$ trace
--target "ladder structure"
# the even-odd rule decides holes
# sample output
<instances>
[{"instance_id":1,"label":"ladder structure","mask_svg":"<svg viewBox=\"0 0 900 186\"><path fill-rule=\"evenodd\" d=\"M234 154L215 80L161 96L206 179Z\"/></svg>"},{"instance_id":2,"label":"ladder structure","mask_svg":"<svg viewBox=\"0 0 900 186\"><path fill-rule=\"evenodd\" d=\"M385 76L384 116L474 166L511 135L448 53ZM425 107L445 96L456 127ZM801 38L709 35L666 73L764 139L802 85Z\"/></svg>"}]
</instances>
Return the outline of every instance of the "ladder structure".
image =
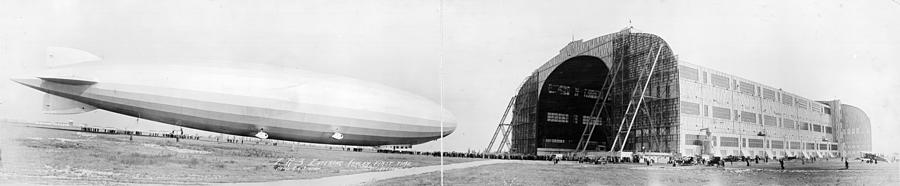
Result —
<instances>
[{"instance_id":1,"label":"ladder structure","mask_svg":"<svg viewBox=\"0 0 900 186\"><path fill-rule=\"evenodd\" d=\"M599 92L603 94L598 96L592 110L589 115L590 116L590 120L586 125L576 148L576 152L579 152L585 155L586 151L596 127L601 123L600 116L604 109L609 98L610 92L615 83L615 80L620 69L624 62L621 58L625 53L624 51L619 53L618 57L615 59L619 62L613 62L612 67L612 71L609 72Z\"/></svg>"},{"instance_id":2,"label":"ladder structure","mask_svg":"<svg viewBox=\"0 0 900 186\"><path fill-rule=\"evenodd\" d=\"M509 142L510 134L512 131L511 127L513 120L506 124L507 117L512 114L511 112L514 107L515 101L518 96L512 96L504 112L492 138L489 144L483 153L491 153L492 148L499 138L496 138L502 134L500 141L496 150L494 153L500 153ZM521 86L514 91L514 95L518 95L520 90L521 90ZM528 77L527 76L520 84L521 85L528 81Z\"/></svg>"},{"instance_id":3,"label":"ladder structure","mask_svg":"<svg viewBox=\"0 0 900 186\"><path fill-rule=\"evenodd\" d=\"M653 61L650 65L649 72L647 68L642 69L640 75L635 83L635 87L630 95L630 99L619 127L616 133L616 136L610 149L611 152L616 150L614 149L619 146L618 152L622 152L629 136L646 94L646 90L653 74L658 60L663 48L666 46L660 45L658 48ZM623 131L623 129L627 120L628 125L627 129ZM621 143L618 142L621 137Z\"/></svg>"},{"instance_id":4,"label":"ladder structure","mask_svg":"<svg viewBox=\"0 0 900 186\"><path fill-rule=\"evenodd\" d=\"M500 121L490 142L486 149L485 149L484 153L491 153L491 149L497 140L498 135L502 133L502 137L497 149L495 153L500 153L505 145L508 143L509 134L511 131L511 123L506 123L505 121L511 110L515 102L516 96L513 96L510 100L508 105L502 116Z\"/></svg>"}]
</instances>

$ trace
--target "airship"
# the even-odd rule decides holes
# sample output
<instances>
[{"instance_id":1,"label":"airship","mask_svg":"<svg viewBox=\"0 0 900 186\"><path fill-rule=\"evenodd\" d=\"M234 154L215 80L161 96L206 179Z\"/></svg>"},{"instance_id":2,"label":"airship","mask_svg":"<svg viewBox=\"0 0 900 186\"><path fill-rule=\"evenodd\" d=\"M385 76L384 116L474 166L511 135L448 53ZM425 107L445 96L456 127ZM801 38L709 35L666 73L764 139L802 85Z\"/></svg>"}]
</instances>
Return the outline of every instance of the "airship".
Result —
<instances>
[{"instance_id":1,"label":"airship","mask_svg":"<svg viewBox=\"0 0 900 186\"><path fill-rule=\"evenodd\" d=\"M100 109L120 114L188 128L234 135L302 142L359 146L412 145L428 142L451 134L456 128L456 119L452 114L434 101L399 89L347 77L269 65L214 62L119 62L107 61L87 52L70 48L48 47L47 55L49 67L46 71L33 76L11 79L18 83L45 93L43 109L46 114L78 114Z\"/></svg>"}]
</instances>

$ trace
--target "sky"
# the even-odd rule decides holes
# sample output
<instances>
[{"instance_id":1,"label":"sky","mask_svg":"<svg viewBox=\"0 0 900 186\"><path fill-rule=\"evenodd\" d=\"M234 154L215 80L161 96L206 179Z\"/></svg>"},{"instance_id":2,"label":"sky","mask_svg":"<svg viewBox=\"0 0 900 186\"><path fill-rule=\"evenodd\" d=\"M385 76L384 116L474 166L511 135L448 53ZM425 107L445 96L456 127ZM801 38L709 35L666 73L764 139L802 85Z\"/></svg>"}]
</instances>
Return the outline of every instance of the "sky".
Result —
<instances>
[{"instance_id":1,"label":"sky","mask_svg":"<svg viewBox=\"0 0 900 186\"><path fill-rule=\"evenodd\" d=\"M153 60L196 59L268 64L345 76L383 84L423 96L440 103L458 118L458 130L443 140L443 149L450 151L484 150L513 92L525 77L556 54L571 40L587 40L633 26L639 31L659 35L669 43L679 59L775 87L815 100L839 99L868 113L873 126L875 151L898 152L900 147L891 144L900 138L900 86L900 10L900 1L747 1L726 3L719 1L438 1L401 0L397 1L221 1L217 0L99 1L0 1L0 78L25 76L45 69L43 56L46 46L60 46L85 50L117 63ZM0 82L0 118L86 122L97 125L139 129L172 130L174 126L135 119L104 111L68 116L42 115L40 109L41 93L5 80ZM420 150L435 150L441 147L440 140L416 146Z\"/></svg>"}]
</instances>

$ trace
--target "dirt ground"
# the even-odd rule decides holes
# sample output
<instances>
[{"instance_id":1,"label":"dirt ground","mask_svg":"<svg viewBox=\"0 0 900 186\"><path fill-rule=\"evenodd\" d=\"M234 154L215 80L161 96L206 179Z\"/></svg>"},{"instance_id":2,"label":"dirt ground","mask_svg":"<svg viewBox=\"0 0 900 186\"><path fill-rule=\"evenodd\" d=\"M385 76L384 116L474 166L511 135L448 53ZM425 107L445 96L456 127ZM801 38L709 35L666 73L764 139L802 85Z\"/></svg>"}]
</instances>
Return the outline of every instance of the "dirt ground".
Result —
<instances>
[{"instance_id":1,"label":"dirt ground","mask_svg":"<svg viewBox=\"0 0 900 186\"><path fill-rule=\"evenodd\" d=\"M186 140L182 139L178 142L171 138L143 137L136 136L131 141L127 135L113 135L23 127L7 124L0 124L0 185L25 183L38 184L112 185L142 183L155 184L197 184L235 182L257 182L278 180L315 178L375 171L387 171L397 169L441 164L440 158L432 156L343 151L339 146L329 151L328 147L281 144L277 146L245 142L245 144L223 143L212 141ZM481 160L461 158L444 158L445 164ZM282 168L276 170L277 165Z\"/></svg>"},{"instance_id":2,"label":"dirt ground","mask_svg":"<svg viewBox=\"0 0 900 186\"><path fill-rule=\"evenodd\" d=\"M786 170L781 170L777 161L751 163L749 167L743 162L735 162L723 168L700 166L686 166L672 167L671 165L657 164L650 166L643 164L609 164L603 165L581 164L573 162L562 162L556 165L551 163L531 164L512 163L488 165L444 172L444 185L900 185L900 166L896 163L890 164L882 162L878 164L868 164L851 160L849 170L844 170L844 164L838 160L820 160L815 162L790 161L785 163ZM378 181L369 185L439 185L441 180L439 172L429 173Z\"/></svg>"}]
</instances>

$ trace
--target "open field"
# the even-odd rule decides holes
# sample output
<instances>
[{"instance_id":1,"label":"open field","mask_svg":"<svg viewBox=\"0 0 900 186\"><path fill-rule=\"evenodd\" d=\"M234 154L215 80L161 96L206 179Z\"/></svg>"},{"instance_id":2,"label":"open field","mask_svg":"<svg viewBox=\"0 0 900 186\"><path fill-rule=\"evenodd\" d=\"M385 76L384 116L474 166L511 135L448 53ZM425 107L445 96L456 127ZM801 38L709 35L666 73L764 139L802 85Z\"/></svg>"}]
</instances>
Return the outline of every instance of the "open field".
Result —
<instances>
[{"instance_id":1,"label":"open field","mask_svg":"<svg viewBox=\"0 0 900 186\"><path fill-rule=\"evenodd\" d=\"M24 183L43 184L117 185L122 184L201 184L235 182L261 182L283 180L319 178L368 172L386 171L440 164L440 158L431 156L342 151L337 148L330 150L325 147L280 144L276 146L246 142L246 144L222 143L212 141L182 140L178 142L170 138L142 137L135 136L133 141L124 135L111 135L24 127L0 124L0 185ZM786 170L780 170L777 161L753 163L749 167L743 162L730 163L724 168L700 166L674 166L662 164L647 166L640 164L616 164L596 165L565 162L555 165L548 161L521 161L517 163L492 164L446 171L444 179L446 185L811 185L900 185L900 166L896 163L867 164L856 161L850 162L850 170L843 170L843 162L833 160L809 162L789 161L785 163ZM366 183L372 185L440 185L439 171ZM484 160L473 158L444 158L446 164ZM276 170L276 165L284 165L283 170Z\"/></svg>"},{"instance_id":2,"label":"open field","mask_svg":"<svg viewBox=\"0 0 900 186\"><path fill-rule=\"evenodd\" d=\"M569 162L535 164L508 163L488 165L444 172L444 185L896 185L900 184L900 166L896 163L869 164L858 162L850 162L850 170L844 170L843 162L831 160L804 164L799 161L785 162L786 170L781 170L777 161L753 163L748 168L744 162L735 162L723 168L700 166L685 166L673 167L663 164L656 164L649 166L642 164L615 164L597 165ZM372 183L370 185L440 185L440 174L437 172L383 180Z\"/></svg>"},{"instance_id":3,"label":"open field","mask_svg":"<svg viewBox=\"0 0 900 186\"><path fill-rule=\"evenodd\" d=\"M281 144L277 146L251 143L241 144L181 139L179 143L171 138L142 137L136 136L131 141L127 135L111 135L24 127L5 124L0 125L0 185L22 183L49 184L120 184L139 183L162 184L194 184L236 182L255 182L294 179L304 179L378 171L383 171L440 164L440 158L432 156L343 151L339 148L332 150L322 147ZM446 164L482 160L463 158L443 158ZM280 171L274 168L279 164L284 166Z\"/></svg>"}]
</instances>

